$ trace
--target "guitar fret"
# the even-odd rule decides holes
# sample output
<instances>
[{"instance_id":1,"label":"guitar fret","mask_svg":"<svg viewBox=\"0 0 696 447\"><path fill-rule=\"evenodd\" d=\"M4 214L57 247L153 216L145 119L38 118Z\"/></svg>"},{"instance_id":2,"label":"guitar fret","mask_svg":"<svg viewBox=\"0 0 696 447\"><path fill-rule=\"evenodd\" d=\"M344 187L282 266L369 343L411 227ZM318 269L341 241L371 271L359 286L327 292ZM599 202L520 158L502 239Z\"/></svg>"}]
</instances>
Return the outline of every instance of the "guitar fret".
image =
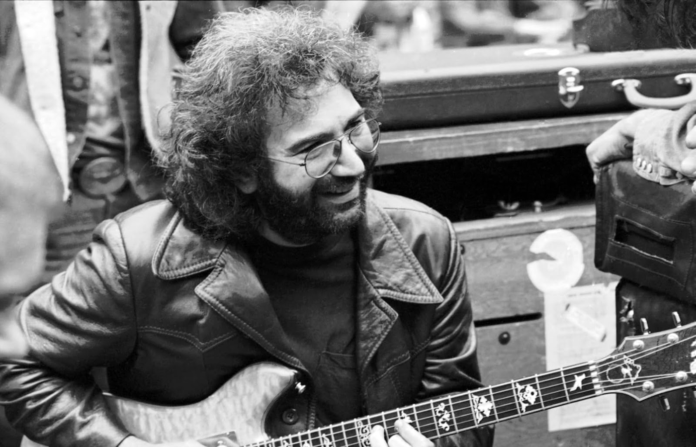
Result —
<instances>
[{"instance_id":1,"label":"guitar fret","mask_svg":"<svg viewBox=\"0 0 696 447\"><path fill-rule=\"evenodd\" d=\"M395 428L393 427L393 423L391 424L389 423L386 416L386 412L382 412L381 414L382 420L382 424L384 428L386 435L387 439L388 439L395 434Z\"/></svg>"},{"instance_id":2,"label":"guitar fret","mask_svg":"<svg viewBox=\"0 0 696 447\"><path fill-rule=\"evenodd\" d=\"M331 426L329 428L330 435L331 437L332 447L337 447L335 437L334 428L335 427Z\"/></svg>"},{"instance_id":3,"label":"guitar fret","mask_svg":"<svg viewBox=\"0 0 696 447\"><path fill-rule=\"evenodd\" d=\"M333 436L333 432L331 426L325 427L316 430L318 444L322 447L334 447ZM331 439L328 439L330 435Z\"/></svg>"},{"instance_id":4,"label":"guitar fret","mask_svg":"<svg viewBox=\"0 0 696 447\"><path fill-rule=\"evenodd\" d=\"M516 405L517 411L517 415L521 415L522 411L520 410L520 406L518 402L517 395L516 397L515 382L513 381L510 382L510 387L513 397L513 399Z\"/></svg>"},{"instance_id":5,"label":"guitar fret","mask_svg":"<svg viewBox=\"0 0 696 447\"><path fill-rule=\"evenodd\" d=\"M403 419L419 431L420 431L419 421L415 409L415 405L411 405L409 408L405 407L401 409L396 412L394 411L396 419Z\"/></svg>"},{"instance_id":6,"label":"guitar fret","mask_svg":"<svg viewBox=\"0 0 696 447\"><path fill-rule=\"evenodd\" d=\"M541 391L542 390L540 385L539 383L539 379L537 374L534 375L537 388L537 389L539 392L539 398L540 404L542 409L545 408L543 394Z\"/></svg>"},{"instance_id":7,"label":"guitar fret","mask_svg":"<svg viewBox=\"0 0 696 447\"><path fill-rule=\"evenodd\" d=\"M449 396L449 401L453 411L453 420L457 431L462 431L475 426L474 424L468 425L469 421L473 421L471 409L471 397L469 391L468 393L457 394Z\"/></svg>"},{"instance_id":8,"label":"guitar fret","mask_svg":"<svg viewBox=\"0 0 696 447\"><path fill-rule=\"evenodd\" d=\"M572 385L568 387L569 382L566 382L566 388L569 398L569 402L583 399L587 397L595 395L595 385L597 385L597 380L596 369L593 363L590 362L586 364L578 365L568 368L569 373L568 376L572 376Z\"/></svg>"},{"instance_id":9,"label":"guitar fret","mask_svg":"<svg viewBox=\"0 0 696 447\"><path fill-rule=\"evenodd\" d=\"M303 432L298 434L298 443L300 447L313 447L311 440L311 436L310 432Z\"/></svg>"},{"instance_id":10,"label":"guitar fret","mask_svg":"<svg viewBox=\"0 0 696 447\"><path fill-rule=\"evenodd\" d=\"M539 410L543 408L539 398L541 393L537 385L535 388L536 378L526 378L517 381L513 381L512 384L514 392L515 400L518 406L519 414L522 415Z\"/></svg>"},{"instance_id":11,"label":"guitar fret","mask_svg":"<svg viewBox=\"0 0 696 447\"><path fill-rule=\"evenodd\" d=\"M418 417L418 413L416 404L410 405L413 412L417 430L420 432L422 432L420 425L420 421Z\"/></svg>"},{"instance_id":12,"label":"guitar fret","mask_svg":"<svg viewBox=\"0 0 696 447\"><path fill-rule=\"evenodd\" d=\"M420 420L420 425L421 427L420 432L429 438L437 435L437 429L435 417L435 414L433 410L433 402L429 401L418 405L424 411L422 412L418 411L416 414L418 419Z\"/></svg>"},{"instance_id":13,"label":"guitar fret","mask_svg":"<svg viewBox=\"0 0 696 447\"><path fill-rule=\"evenodd\" d=\"M435 428L437 435L437 437L440 437L440 432L438 424L436 420L436 414L435 409L434 402L432 399L430 402L431 411L433 419L435 423Z\"/></svg>"},{"instance_id":14,"label":"guitar fret","mask_svg":"<svg viewBox=\"0 0 696 447\"><path fill-rule=\"evenodd\" d=\"M493 403L492 407L494 415L496 422L499 422L499 418L498 414L497 407L495 400L493 396L492 387L488 387L489 393L490 398L492 403Z\"/></svg>"},{"instance_id":15,"label":"guitar fret","mask_svg":"<svg viewBox=\"0 0 696 447\"><path fill-rule=\"evenodd\" d=\"M552 407L561 404L561 405L567 402L566 393L566 385L562 374L558 371L554 371L546 373L542 376L544 385L542 389L543 391L544 408Z\"/></svg>"},{"instance_id":16,"label":"guitar fret","mask_svg":"<svg viewBox=\"0 0 696 447\"><path fill-rule=\"evenodd\" d=\"M452 432L453 408L446 403L450 401L447 396L437 401L435 400L431 400L431 407L435 424L435 429L438 437L439 437Z\"/></svg>"},{"instance_id":17,"label":"guitar fret","mask_svg":"<svg viewBox=\"0 0 696 447\"><path fill-rule=\"evenodd\" d=\"M345 422L341 422L341 429L343 434L343 438L345 443L345 447L349 447L350 445L348 441L346 429L345 424Z\"/></svg>"},{"instance_id":18,"label":"guitar fret","mask_svg":"<svg viewBox=\"0 0 696 447\"><path fill-rule=\"evenodd\" d=\"M475 427L485 424L492 423L491 414L497 419L496 408L499 404L498 400L494 400L491 388L490 386L487 393L489 398L487 398L485 392L479 393L480 390L476 390L468 392L472 421Z\"/></svg>"},{"instance_id":19,"label":"guitar fret","mask_svg":"<svg viewBox=\"0 0 696 447\"><path fill-rule=\"evenodd\" d=\"M451 395L447 396L449 404L453 415L452 420L453 425L454 423L454 430L455 432L459 432L459 430L456 416L455 415L455 407L452 401L452 399Z\"/></svg>"},{"instance_id":20,"label":"guitar fret","mask_svg":"<svg viewBox=\"0 0 696 447\"><path fill-rule=\"evenodd\" d=\"M565 375L563 367L562 367L559 369L563 383L563 387L565 392L566 398L567 401L570 402L570 396L569 396L567 383L565 379Z\"/></svg>"}]
</instances>

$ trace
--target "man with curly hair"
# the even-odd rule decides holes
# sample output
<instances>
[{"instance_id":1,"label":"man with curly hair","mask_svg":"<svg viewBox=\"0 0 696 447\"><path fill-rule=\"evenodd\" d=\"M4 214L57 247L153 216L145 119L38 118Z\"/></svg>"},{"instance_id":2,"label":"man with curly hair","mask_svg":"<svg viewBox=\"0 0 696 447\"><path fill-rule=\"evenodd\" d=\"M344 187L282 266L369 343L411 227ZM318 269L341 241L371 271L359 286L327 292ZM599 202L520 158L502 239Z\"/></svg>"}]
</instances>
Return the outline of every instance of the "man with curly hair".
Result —
<instances>
[{"instance_id":1,"label":"man with curly hair","mask_svg":"<svg viewBox=\"0 0 696 447\"><path fill-rule=\"evenodd\" d=\"M88 249L80 253L67 271L23 301L19 312L31 351L27 358L3 366L0 372L0 396L6 405L8 419L34 441L56 447L151 445L112 412L102 389L123 398L165 406L194 404L217 392L232 376L269 361L296 370L302 386L267 414L266 427L273 435L345 421L481 386L473 323L460 247L450 222L432 209L408 199L371 190L366 186L381 136L376 118L381 102L378 67L372 49L361 37L306 11L253 10L222 15L194 51L173 104L166 142L157 159L168 175L167 200L149 203L100 224ZM408 410L386 424L372 424L350 436L363 435L361 445L426 447L434 444L417 430L432 428ZM490 446L492 431L484 427L436 439L439 446ZM450 433L453 408L440 415L438 434ZM342 441L294 438L297 446L311 444L329 447ZM98 388L90 373L96 367L105 367L107 383ZM165 445L200 446L196 441L168 436ZM167 436L193 421L176 419Z\"/></svg>"}]
</instances>

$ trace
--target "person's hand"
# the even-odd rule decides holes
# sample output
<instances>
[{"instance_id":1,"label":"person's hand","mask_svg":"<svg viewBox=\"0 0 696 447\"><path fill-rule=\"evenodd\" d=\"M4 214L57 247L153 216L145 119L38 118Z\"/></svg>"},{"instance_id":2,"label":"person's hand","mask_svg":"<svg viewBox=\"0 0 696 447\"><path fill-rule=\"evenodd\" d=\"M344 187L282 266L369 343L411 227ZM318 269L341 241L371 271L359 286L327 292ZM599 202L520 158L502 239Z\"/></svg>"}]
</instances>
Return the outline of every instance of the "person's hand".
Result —
<instances>
[{"instance_id":1,"label":"person's hand","mask_svg":"<svg viewBox=\"0 0 696 447\"><path fill-rule=\"evenodd\" d=\"M595 184L598 179L599 168L611 162L622 159L627 159L632 157L632 150L631 145L635 136L636 129L640 122L644 117L644 111L639 111L623 119L614 125L591 143L586 150L586 155L591 167L595 174Z\"/></svg>"},{"instance_id":2,"label":"person's hand","mask_svg":"<svg viewBox=\"0 0 696 447\"><path fill-rule=\"evenodd\" d=\"M383 427L379 426L374 427L369 437L371 447L434 447L433 442L424 436L404 420L400 419L393 423L397 433L388 439L388 442L385 438L385 431Z\"/></svg>"}]
</instances>

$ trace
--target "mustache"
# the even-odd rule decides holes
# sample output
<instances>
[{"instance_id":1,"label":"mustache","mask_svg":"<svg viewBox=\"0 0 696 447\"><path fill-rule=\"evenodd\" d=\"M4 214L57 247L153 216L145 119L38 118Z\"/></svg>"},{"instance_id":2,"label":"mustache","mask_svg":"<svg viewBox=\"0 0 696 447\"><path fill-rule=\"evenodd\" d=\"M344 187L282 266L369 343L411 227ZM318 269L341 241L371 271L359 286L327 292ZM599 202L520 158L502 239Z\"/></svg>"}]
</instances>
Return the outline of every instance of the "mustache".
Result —
<instances>
[{"instance_id":1,"label":"mustache","mask_svg":"<svg viewBox=\"0 0 696 447\"><path fill-rule=\"evenodd\" d=\"M336 193L345 192L351 189L357 183L361 183L363 187L367 185L368 180L374 170L380 154L376 153L368 160L363 160L365 163L365 171L360 176L352 177L335 177L330 174L320 180L322 181L317 186L316 192L321 193Z\"/></svg>"},{"instance_id":2,"label":"mustache","mask_svg":"<svg viewBox=\"0 0 696 447\"><path fill-rule=\"evenodd\" d=\"M324 177L323 181L317 189L317 193L343 193L351 190L357 183L366 184L368 176L364 174L356 177L344 177L338 178L330 176L331 175Z\"/></svg>"}]
</instances>

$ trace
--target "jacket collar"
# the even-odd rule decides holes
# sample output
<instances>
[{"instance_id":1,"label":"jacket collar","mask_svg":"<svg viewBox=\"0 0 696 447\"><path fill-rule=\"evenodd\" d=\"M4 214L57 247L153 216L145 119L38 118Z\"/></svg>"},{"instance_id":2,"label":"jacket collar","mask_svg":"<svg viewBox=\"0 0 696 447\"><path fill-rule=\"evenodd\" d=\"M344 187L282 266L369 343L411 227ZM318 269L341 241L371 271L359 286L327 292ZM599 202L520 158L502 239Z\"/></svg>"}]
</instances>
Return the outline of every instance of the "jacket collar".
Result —
<instances>
[{"instance_id":1,"label":"jacket collar","mask_svg":"<svg viewBox=\"0 0 696 447\"><path fill-rule=\"evenodd\" d=\"M270 301L245 250L235 244L207 240L190 231L183 223L181 216L177 213L168 226L157 247L152 264L154 275L165 280L174 280L212 270L208 277L196 287L196 294L237 328L262 346L274 356L299 369L304 369L288 344ZM360 371L364 372L365 367L397 318L396 312L383 298L418 304L436 304L444 300L421 266L397 227L384 209L377 204L369 192L366 204L366 213L358 228L358 300L357 355Z\"/></svg>"}]
</instances>

